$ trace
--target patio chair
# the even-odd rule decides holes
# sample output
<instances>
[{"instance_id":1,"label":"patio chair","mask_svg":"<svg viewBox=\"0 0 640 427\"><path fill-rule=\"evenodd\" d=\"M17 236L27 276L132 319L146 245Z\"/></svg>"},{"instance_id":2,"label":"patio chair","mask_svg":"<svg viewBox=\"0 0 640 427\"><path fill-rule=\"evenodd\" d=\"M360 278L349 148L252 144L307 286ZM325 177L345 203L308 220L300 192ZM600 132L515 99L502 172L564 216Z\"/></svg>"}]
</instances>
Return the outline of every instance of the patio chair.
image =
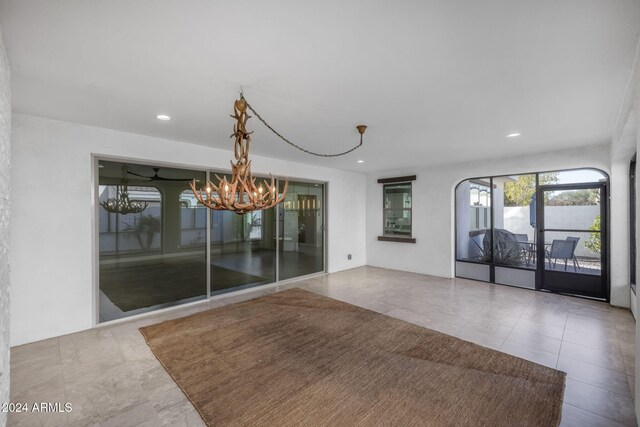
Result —
<instances>
[{"instance_id":1,"label":"patio chair","mask_svg":"<svg viewBox=\"0 0 640 427\"><path fill-rule=\"evenodd\" d=\"M518 242L527 242L529 239L527 234L525 234L515 233L515 236Z\"/></svg>"},{"instance_id":2,"label":"patio chair","mask_svg":"<svg viewBox=\"0 0 640 427\"><path fill-rule=\"evenodd\" d=\"M469 260L482 262L487 260L490 255L485 254L486 246L484 242L487 231L485 228L480 230L474 230L469 232Z\"/></svg>"},{"instance_id":3,"label":"patio chair","mask_svg":"<svg viewBox=\"0 0 640 427\"><path fill-rule=\"evenodd\" d=\"M549 267L555 269L558 259L564 260L564 270L567 271L567 265L569 260L572 260L574 265L574 269L577 273L577 265L574 254L577 243L575 240L567 240L553 239L550 249L546 249L546 255L549 263Z\"/></svg>"},{"instance_id":4,"label":"patio chair","mask_svg":"<svg viewBox=\"0 0 640 427\"><path fill-rule=\"evenodd\" d=\"M529 238L527 234L521 233L516 233L515 236L521 247L522 252L527 266L534 260L536 252L535 245L529 242Z\"/></svg>"},{"instance_id":5,"label":"patio chair","mask_svg":"<svg viewBox=\"0 0 640 427\"><path fill-rule=\"evenodd\" d=\"M580 267L576 257L575 252L577 248L578 243L580 239L580 237L573 237L569 236L565 239L568 241L574 241L575 243L575 245L573 253L573 260L579 269Z\"/></svg>"}]
</instances>

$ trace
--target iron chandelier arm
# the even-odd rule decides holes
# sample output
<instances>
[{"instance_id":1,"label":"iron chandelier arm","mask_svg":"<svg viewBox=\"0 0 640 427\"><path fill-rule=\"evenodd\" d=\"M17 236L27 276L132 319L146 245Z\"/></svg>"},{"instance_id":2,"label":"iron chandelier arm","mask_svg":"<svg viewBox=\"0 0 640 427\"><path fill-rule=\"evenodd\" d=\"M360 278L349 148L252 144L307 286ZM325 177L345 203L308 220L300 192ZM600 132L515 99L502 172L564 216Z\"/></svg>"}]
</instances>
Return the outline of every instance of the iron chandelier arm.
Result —
<instances>
[{"instance_id":1,"label":"iron chandelier arm","mask_svg":"<svg viewBox=\"0 0 640 427\"><path fill-rule=\"evenodd\" d=\"M342 156L350 153L361 147L363 144L363 135L367 127L366 125L360 125L356 126L360 135L360 140L359 144L352 148L346 151L338 153L332 154L317 153L306 149L292 142L286 138L265 121L246 100L242 93L240 96L242 100L244 100L248 109L270 130L281 139L288 144L297 149L301 151L314 156L321 157L329 158Z\"/></svg>"}]
</instances>

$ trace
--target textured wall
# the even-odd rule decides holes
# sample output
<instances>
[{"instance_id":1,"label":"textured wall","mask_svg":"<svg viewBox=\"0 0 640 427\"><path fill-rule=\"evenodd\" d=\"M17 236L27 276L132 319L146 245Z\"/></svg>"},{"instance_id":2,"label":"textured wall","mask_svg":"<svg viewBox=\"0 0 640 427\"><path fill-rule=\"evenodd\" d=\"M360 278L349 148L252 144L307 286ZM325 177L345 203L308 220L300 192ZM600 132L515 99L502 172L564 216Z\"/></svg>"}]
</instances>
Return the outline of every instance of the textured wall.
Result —
<instances>
[{"instance_id":1,"label":"textured wall","mask_svg":"<svg viewBox=\"0 0 640 427\"><path fill-rule=\"evenodd\" d=\"M0 403L9 401L9 270L8 255L9 233L9 193L10 187L9 183L10 177L10 137L11 115L9 75L9 66L0 30ZM0 412L0 426L4 426L6 422L6 413Z\"/></svg>"}]
</instances>

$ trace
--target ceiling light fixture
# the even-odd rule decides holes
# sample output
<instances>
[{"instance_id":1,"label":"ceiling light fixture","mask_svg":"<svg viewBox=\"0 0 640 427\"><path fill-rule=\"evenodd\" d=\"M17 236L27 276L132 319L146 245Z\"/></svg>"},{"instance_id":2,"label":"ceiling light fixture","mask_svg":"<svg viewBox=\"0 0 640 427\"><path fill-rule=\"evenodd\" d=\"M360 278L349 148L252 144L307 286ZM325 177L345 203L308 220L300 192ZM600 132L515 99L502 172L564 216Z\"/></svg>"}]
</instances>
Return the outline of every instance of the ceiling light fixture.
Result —
<instances>
[{"instance_id":1,"label":"ceiling light fixture","mask_svg":"<svg viewBox=\"0 0 640 427\"><path fill-rule=\"evenodd\" d=\"M163 121L167 121L171 120L171 117L167 115L163 114L160 114L156 116L156 118Z\"/></svg>"},{"instance_id":2,"label":"ceiling light fixture","mask_svg":"<svg viewBox=\"0 0 640 427\"><path fill-rule=\"evenodd\" d=\"M515 132L517 133L511 133L505 136L508 138L511 138L518 137L522 135L523 134L519 133Z\"/></svg>"},{"instance_id":3,"label":"ceiling light fixture","mask_svg":"<svg viewBox=\"0 0 640 427\"><path fill-rule=\"evenodd\" d=\"M251 117L247 115L247 102L242 97L234 102L234 113L231 117L235 119L234 132L230 137L235 138L234 150L235 162L231 161L232 173L231 182L225 177L215 176L218 181L217 185L209 181L204 188L197 190L195 179L191 182L190 186L197 200L206 207L213 210L228 210L239 214L271 208L284 200L288 189L288 180L285 180L284 188L280 196L277 191L275 179L270 174L270 181L264 180L257 186L251 171L251 163L249 159L250 137L251 132L246 131L246 122Z\"/></svg>"},{"instance_id":4,"label":"ceiling light fixture","mask_svg":"<svg viewBox=\"0 0 640 427\"><path fill-rule=\"evenodd\" d=\"M129 200L127 175L128 171L128 166L124 165L122 167L122 175L120 185L116 187L116 197L107 199L107 200L99 203L100 206L104 208L107 212L125 215L132 213L139 213L145 210L148 206L147 202L133 200Z\"/></svg>"},{"instance_id":5,"label":"ceiling light fixture","mask_svg":"<svg viewBox=\"0 0 640 427\"><path fill-rule=\"evenodd\" d=\"M357 163L364 163L364 160L357 160Z\"/></svg>"}]
</instances>

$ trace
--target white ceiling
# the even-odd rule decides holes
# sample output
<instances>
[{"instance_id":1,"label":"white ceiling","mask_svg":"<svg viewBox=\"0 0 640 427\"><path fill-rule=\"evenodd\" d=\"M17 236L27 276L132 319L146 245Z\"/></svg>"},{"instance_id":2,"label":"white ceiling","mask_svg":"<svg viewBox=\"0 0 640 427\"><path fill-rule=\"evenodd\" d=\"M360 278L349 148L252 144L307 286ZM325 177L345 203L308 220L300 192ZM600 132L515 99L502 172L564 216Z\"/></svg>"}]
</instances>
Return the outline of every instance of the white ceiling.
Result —
<instances>
[{"instance_id":1,"label":"white ceiling","mask_svg":"<svg viewBox=\"0 0 640 427\"><path fill-rule=\"evenodd\" d=\"M0 0L0 23L12 66L14 111L216 147L231 149L232 105L242 84L247 100L284 135L307 148L323 152L343 151L357 143L356 123L368 124L364 147L347 156L335 159L309 157L279 141L254 118L249 127L255 129L252 153L353 170L367 171L519 155L609 142L616 121L640 32L640 0L535 0L294 1L46 0ZM158 113L170 114L174 119L163 123L154 118ZM504 135L518 130L524 136L510 140Z\"/></svg>"}]
</instances>

